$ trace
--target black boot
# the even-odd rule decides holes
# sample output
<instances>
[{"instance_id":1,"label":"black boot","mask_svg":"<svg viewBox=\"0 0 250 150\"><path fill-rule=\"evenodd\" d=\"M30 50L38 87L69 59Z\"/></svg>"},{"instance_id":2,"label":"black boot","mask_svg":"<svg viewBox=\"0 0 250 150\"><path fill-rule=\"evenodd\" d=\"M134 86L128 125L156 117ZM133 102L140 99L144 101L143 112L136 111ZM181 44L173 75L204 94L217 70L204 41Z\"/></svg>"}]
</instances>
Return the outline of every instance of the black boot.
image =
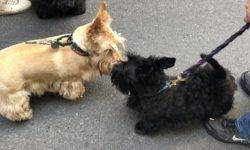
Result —
<instances>
[{"instance_id":1,"label":"black boot","mask_svg":"<svg viewBox=\"0 0 250 150\"><path fill-rule=\"evenodd\" d=\"M204 127L209 135L221 142L226 143L230 143L239 144L243 145L250 146L250 142L248 139L242 138L237 130L237 129L236 125L235 120L220 119L212 120L211 119L203 123Z\"/></svg>"},{"instance_id":2,"label":"black boot","mask_svg":"<svg viewBox=\"0 0 250 150\"><path fill-rule=\"evenodd\" d=\"M250 95L250 71L246 71L248 72L244 72L241 77L241 81L240 81L242 89L249 95Z\"/></svg>"}]
</instances>

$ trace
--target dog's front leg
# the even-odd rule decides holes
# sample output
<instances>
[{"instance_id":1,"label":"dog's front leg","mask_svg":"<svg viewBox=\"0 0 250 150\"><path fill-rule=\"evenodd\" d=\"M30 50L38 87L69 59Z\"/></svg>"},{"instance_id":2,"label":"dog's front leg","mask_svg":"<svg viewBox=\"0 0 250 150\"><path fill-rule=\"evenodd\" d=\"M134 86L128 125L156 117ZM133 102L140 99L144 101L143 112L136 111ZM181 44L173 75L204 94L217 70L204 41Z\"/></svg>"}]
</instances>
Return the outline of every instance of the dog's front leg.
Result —
<instances>
[{"instance_id":1,"label":"dog's front leg","mask_svg":"<svg viewBox=\"0 0 250 150\"><path fill-rule=\"evenodd\" d=\"M140 111L139 110L139 99L135 99L137 98L133 96L131 96L128 98L127 105L128 107L134 110Z\"/></svg>"},{"instance_id":2,"label":"dog's front leg","mask_svg":"<svg viewBox=\"0 0 250 150\"><path fill-rule=\"evenodd\" d=\"M138 122L135 126L135 132L138 134L144 135L149 134L151 134L161 129L161 128L163 124L163 120L161 118L158 118L154 119L145 119Z\"/></svg>"},{"instance_id":3,"label":"dog's front leg","mask_svg":"<svg viewBox=\"0 0 250 150\"><path fill-rule=\"evenodd\" d=\"M69 81L65 82L62 82L59 90L59 94L65 98L71 100L76 100L81 98L85 92L85 88L83 82L81 81Z\"/></svg>"}]
</instances>

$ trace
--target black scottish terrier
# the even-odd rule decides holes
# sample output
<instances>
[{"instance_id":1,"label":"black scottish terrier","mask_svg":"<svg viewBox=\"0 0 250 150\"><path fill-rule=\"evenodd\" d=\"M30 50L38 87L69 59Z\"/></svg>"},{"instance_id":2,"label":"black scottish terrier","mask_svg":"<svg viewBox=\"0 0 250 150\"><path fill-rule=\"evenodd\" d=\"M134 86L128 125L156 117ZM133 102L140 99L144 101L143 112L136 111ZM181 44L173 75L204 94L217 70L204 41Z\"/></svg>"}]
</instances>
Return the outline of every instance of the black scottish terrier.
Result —
<instances>
[{"instance_id":1,"label":"black scottish terrier","mask_svg":"<svg viewBox=\"0 0 250 150\"><path fill-rule=\"evenodd\" d=\"M79 15L85 13L85 0L35 0L36 7L36 11L39 18L46 19L54 17L59 17L67 15Z\"/></svg>"},{"instance_id":2,"label":"black scottish terrier","mask_svg":"<svg viewBox=\"0 0 250 150\"><path fill-rule=\"evenodd\" d=\"M162 57L160 58L154 57L144 58L140 56L132 54L128 54L128 61L119 64L115 66L111 73L111 82L123 93L129 95L127 105L138 112L142 119L135 125L135 131L139 134L150 134L160 129L168 123L173 123L186 122L192 120L206 121L210 118L216 118L225 114L232 108L233 102L233 98L236 87L234 77L226 70L213 58L207 58L207 56L203 54L200 56L208 62L204 67L202 66L193 72L192 75L186 77L185 81L179 82L173 86L169 86L170 78L169 76L165 75L164 70L173 67L175 63L175 58Z\"/></svg>"}]
</instances>

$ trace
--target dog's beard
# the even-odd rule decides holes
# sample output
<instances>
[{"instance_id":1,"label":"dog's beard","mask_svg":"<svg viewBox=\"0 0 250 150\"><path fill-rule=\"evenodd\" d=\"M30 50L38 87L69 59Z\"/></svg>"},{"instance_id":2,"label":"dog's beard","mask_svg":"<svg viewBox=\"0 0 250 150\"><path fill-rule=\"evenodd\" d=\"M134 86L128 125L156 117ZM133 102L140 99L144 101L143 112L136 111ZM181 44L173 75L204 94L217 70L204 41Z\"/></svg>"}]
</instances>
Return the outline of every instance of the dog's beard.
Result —
<instances>
[{"instance_id":1,"label":"dog's beard","mask_svg":"<svg viewBox=\"0 0 250 150\"><path fill-rule=\"evenodd\" d=\"M101 55L98 63L98 67L100 71L103 74L107 74L108 76L111 72L114 66L121 62L122 58L123 58L123 54L119 51L111 50L107 50L102 56Z\"/></svg>"},{"instance_id":2,"label":"dog's beard","mask_svg":"<svg viewBox=\"0 0 250 150\"><path fill-rule=\"evenodd\" d=\"M112 59L114 58L104 58L106 59L101 59L98 64L99 69L102 74L110 74L112 69L116 63L117 64L119 61L117 60Z\"/></svg>"},{"instance_id":3,"label":"dog's beard","mask_svg":"<svg viewBox=\"0 0 250 150\"><path fill-rule=\"evenodd\" d=\"M126 95L132 96L134 95L138 95L138 91L137 93L135 86L130 82L128 78L125 77L118 72L112 71L111 74L111 81L114 86L121 92Z\"/></svg>"}]
</instances>

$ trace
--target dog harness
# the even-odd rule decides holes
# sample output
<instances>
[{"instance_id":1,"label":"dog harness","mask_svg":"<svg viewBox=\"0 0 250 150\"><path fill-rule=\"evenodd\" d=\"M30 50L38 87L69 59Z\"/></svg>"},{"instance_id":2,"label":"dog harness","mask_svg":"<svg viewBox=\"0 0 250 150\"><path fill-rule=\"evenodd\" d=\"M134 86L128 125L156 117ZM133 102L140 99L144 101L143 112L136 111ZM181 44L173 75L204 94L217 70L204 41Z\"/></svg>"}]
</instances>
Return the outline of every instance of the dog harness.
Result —
<instances>
[{"instance_id":1,"label":"dog harness","mask_svg":"<svg viewBox=\"0 0 250 150\"><path fill-rule=\"evenodd\" d=\"M170 85L171 84L167 81L165 81L165 84L163 88L161 89L156 93L152 95L146 97L150 97L155 96L163 92L164 91L169 89Z\"/></svg>"},{"instance_id":2,"label":"dog harness","mask_svg":"<svg viewBox=\"0 0 250 150\"><path fill-rule=\"evenodd\" d=\"M158 91L157 92L153 94L142 95L140 96L147 97L152 97L157 95L163 92L164 91L168 90L170 86L170 83L166 80L163 87ZM129 95L130 95L130 94L129 93Z\"/></svg>"},{"instance_id":3,"label":"dog harness","mask_svg":"<svg viewBox=\"0 0 250 150\"><path fill-rule=\"evenodd\" d=\"M166 90L167 90L172 87L175 86L180 82L181 82L185 81L185 77L184 79L180 74L179 76L178 74L177 79L169 81L169 83L166 79L165 84L159 91L154 94L150 95L142 95L145 97L150 97L155 96L161 93Z\"/></svg>"}]
</instances>

